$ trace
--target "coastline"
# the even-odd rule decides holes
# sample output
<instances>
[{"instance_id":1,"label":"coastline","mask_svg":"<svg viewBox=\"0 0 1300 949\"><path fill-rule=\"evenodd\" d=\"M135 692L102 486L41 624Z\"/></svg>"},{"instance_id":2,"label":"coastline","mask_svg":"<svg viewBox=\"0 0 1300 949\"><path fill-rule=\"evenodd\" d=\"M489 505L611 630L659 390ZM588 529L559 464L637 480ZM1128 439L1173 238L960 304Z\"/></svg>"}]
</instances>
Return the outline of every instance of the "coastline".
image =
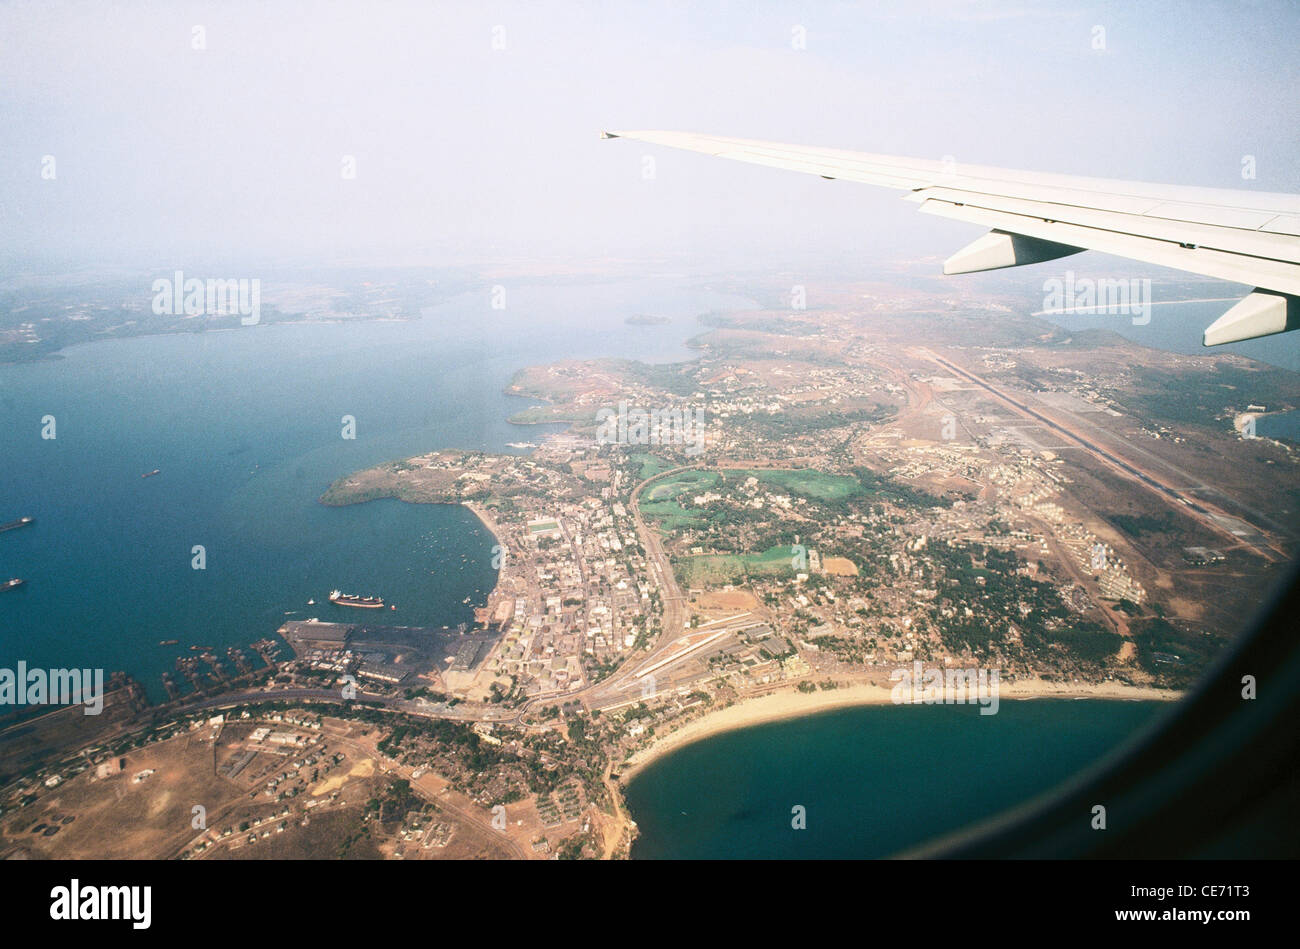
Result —
<instances>
[{"instance_id":1,"label":"coastline","mask_svg":"<svg viewBox=\"0 0 1300 949\"><path fill-rule=\"evenodd\" d=\"M892 687L862 683L831 690L805 693L790 689L744 699L727 707L711 711L658 738L629 757L626 765L619 770L619 782L624 788L643 770L656 761L686 746L723 733L767 723L792 719L843 708L876 705L892 705ZM1186 694L1180 691L1114 683L1089 684L1054 683L1036 679L1001 685L998 700L1028 700L1049 698L1108 699L1135 701L1174 701Z\"/></svg>"},{"instance_id":2,"label":"coastline","mask_svg":"<svg viewBox=\"0 0 1300 949\"><path fill-rule=\"evenodd\" d=\"M496 546L503 552L509 549L503 540L499 527L493 519L486 513L486 509L473 500L466 500L459 503L472 512L493 538ZM481 609L486 617L491 617L497 596L502 588L504 578L512 558L506 557L497 570L496 579L493 587L487 594L481 607L476 607L476 611Z\"/></svg>"},{"instance_id":3,"label":"coastline","mask_svg":"<svg viewBox=\"0 0 1300 949\"><path fill-rule=\"evenodd\" d=\"M330 507L344 507L367 503L374 500L389 499L409 504L435 504L458 505L470 511L493 538L495 545L503 550L509 549L502 538L501 529L487 512L486 508L476 500L412 500L398 496L396 492L380 496L341 500L343 501L326 500L331 490L327 488L326 492L317 498L317 503ZM475 610L484 610L490 615L494 599L500 591L509 560L507 559L497 571L496 581L481 605L475 604Z\"/></svg>"}]
</instances>

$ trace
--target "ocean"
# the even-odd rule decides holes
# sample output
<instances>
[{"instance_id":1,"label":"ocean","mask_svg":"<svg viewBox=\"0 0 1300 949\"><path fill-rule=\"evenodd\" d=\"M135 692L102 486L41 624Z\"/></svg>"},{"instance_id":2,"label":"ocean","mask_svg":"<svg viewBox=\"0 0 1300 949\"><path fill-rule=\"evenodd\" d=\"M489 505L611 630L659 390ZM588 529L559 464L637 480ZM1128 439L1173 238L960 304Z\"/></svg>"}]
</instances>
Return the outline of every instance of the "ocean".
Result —
<instances>
[{"instance_id":1,"label":"ocean","mask_svg":"<svg viewBox=\"0 0 1300 949\"><path fill-rule=\"evenodd\" d=\"M517 369L566 358L625 357L660 362L694 358L683 342L700 331L696 316L714 310L753 307L750 301L701 289L681 277L561 285L510 285L506 310L491 310L488 291L462 295L426 311L419 321L263 325L220 332L141 337L92 343L67 349L58 360L0 367L0 523L29 514L36 524L0 535L0 578L23 577L27 585L0 595L0 668L98 668L128 672L156 699L165 698L160 678L193 643L223 650L271 636L286 619L358 619L356 612L326 603L329 590L382 595L397 611L384 610L382 622L450 627L469 620L495 583L490 535L470 512L458 506L383 501L332 509L316 502L331 481L363 467L445 447L511 452L506 443L535 441L544 427L511 425L505 419L531 402L502 394ZM639 313L670 318L664 325L628 325L623 320ZM356 418L355 439L342 438L344 415ZM42 438L45 416L54 416L54 439ZM204 569L194 569L196 545L203 547Z\"/></svg>"},{"instance_id":2,"label":"ocean","mask_svg":"<svg viewBox=\"0 0 1300 949\"><path fill-rule=\"evenodd\" d=\"M1044 319L1070 330L1103 329L1110 330L1131 341L1155 349L1197 356L1236 354L1284 369L1300 372L1300 334L1291 333L1208 348L1202 344L1204 330L1227 311L1235 301L1229 299L1212 302L1184 302L1152 306L1145 323L1135 325L1132 316L1103 313L1074 313L1044 315Z\"/></svg>"},{"instance_id":3,"label":"ocean","mask_svg":"<svg viewBox=\"0 0 1300 949\"><path fill-rule=\"evenodd\" d=\"M648 765L626 787L627 807L640 832L631 852L634 859L843 859L887 857L999 812L1046 791L1115 748L1146 725L1167 705L1160 702L1043 699L1002 701L997 715L981 716L976 706L860 706L730 731L685 746ZM795 829L795 807L803 808L805 828Z\"/></svg>"}]
</instances>

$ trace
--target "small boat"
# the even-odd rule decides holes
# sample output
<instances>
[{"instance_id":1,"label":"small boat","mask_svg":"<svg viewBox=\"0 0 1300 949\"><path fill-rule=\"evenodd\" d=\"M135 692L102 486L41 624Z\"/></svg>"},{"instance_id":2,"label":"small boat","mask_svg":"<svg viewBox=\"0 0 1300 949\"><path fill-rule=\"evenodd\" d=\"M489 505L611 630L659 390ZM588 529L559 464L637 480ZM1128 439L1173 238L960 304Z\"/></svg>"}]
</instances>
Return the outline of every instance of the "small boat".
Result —
<instances>
[{"instance_id":1,"label":"small boat","mask_svg":"<svg viewBox=\"0 0 1300 949\"><path fill-rule=\"evenodd\" d=\"M310 599L307 601L307 605L311 606L316 604L314 599Z\"/></svg>"},{"instance_id":2,"label":"small boat","mask_svg":"<svg viewBox=\"0 0 1300 949\"><path fill-rule=\"evenodd\" d=\"M171 639L167 640L163 640L159 641L159 646L170 646L177 645L179 641L175 639Z\"/></svg>"},{"instance_id":3,"label":"small boat","mask_svg":"<svg viewBox=\"0 0 1300 949\"><path fill-rule=\"evenodd\" d=\"M0 584L0 592L4 592L18 587L24 584L25 580L18 578L12 578L1 583Z\"/></svg>"},{"instance_id":4,"label":"small boat","mask_svg":"<svg viewBox=\"0 0 1300 949\"><path fill-rule=\"evenodd\" d=\"M142 479L151 477L160 474L160 469L156 468L151 471L142 474L141 477Z\"/></svg>"}]
</instances>

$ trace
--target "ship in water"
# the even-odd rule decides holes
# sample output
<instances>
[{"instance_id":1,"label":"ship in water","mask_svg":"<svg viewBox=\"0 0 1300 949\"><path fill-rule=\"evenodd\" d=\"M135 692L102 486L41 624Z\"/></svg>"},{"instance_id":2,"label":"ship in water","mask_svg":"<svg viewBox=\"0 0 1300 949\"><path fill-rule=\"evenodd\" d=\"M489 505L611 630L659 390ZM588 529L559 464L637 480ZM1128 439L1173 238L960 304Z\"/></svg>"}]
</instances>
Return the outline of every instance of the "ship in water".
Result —
<instances>
[{"instance_id":1,"label":"ship in water","mask_svg":"<svg viewBox=\"0 0 1300 949\"><path fill-rule=\"evenodd\" d=\"M159 646L169 646L178 644L178 640L174 639L168 639L159 641Z\"/></svg>"},{"instance_id":2,"label":"ship in water","mask_svg":"<svg viewBox=\"0 0 1300 949\"><path fill-rule=\"evenodd\" d=\"M4 592L22 586L25 582L25 580L18 578L12 578L0 583L0 592Z\"/></svg>"},{"instance_id":3,"label":"ship in water","mask_svg":"<svg viewBox=\"0 0 1300 949\"><path fill-rule=\"evenodd\" d=\"M0 533L12 530L32 524L34 522L34 518L30 516L25 516L16 520L0 525Z\"/></svg>"},{"instance_id":4,"label":"ship in water","mask_svg":"<svg viewBox=\"0 0 1300 949\"><path fill-rule=\"evenodd\" d=\"M142 479L151 477L160 474L160 469L156 468L152 470L141 475Z\"/></svg>"},{"instance_id":5,"label":"ship in water","mask_svg":"<svg viewBox=\"0 0 1300 949\"><path fill-rule=\"evenodd\" d=\"M365 608L380 609L385 605L381 597L371 596L360 596L342 593L338 590L332 590L329 596L329 601L337 605Z\"/></svg>"}]
</instances>

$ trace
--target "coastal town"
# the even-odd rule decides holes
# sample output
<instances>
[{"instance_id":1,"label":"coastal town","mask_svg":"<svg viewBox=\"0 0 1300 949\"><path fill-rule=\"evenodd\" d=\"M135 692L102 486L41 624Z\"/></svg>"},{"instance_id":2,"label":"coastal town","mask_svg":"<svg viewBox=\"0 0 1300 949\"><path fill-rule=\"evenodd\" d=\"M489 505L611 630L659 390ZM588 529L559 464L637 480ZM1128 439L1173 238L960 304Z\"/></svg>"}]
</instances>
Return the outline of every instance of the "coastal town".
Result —
<instances>
[{"instance_id":1,"label":"coastal town","mask_svg":"<svg viewBox=\"0 0 1300 949\"><path fill-rule=\"evenodd\" d=\"M1002 698L1061 696L1175 698L1209 665L1275 572L1296 552L1295 522L1268 505L1278 478L1295 485L1300 460L1288 444L1254 436L1248 418L1289 409L1285 381L1234 356L1198 359L1122 345L1093 346L1036 322L1003 318L984 344L959 346L924 317L943 301L898 300L885 316L879 287L850 287L817 312L772 309L709 317L692 362L654 365L618 360L571 361L521 370L507 391L530 400L516 424L565 422L525 455L439 450L340 476L319 498L332 507L391 497L412 504L463 504L487 527L496 585L466 625L437 628L403 626L362 598L260 632L250 651L187 656L161 707L125 676L115 680L106 712L87 727L68 709L45 714L30 737L3 743L0 852L48 856L145 854L186 859L341 856L397 859L627 857L638 832L622 798L627 782L657 756L719 730L844 705L898 702L898 670L995 671ZM1174 393L1217 391L1216 402L1193 422ZM986 314L953 307L943 321L983 325ZM109 821L135 828L110 840L96 831Z\"/></svg>"}]
</instances>

